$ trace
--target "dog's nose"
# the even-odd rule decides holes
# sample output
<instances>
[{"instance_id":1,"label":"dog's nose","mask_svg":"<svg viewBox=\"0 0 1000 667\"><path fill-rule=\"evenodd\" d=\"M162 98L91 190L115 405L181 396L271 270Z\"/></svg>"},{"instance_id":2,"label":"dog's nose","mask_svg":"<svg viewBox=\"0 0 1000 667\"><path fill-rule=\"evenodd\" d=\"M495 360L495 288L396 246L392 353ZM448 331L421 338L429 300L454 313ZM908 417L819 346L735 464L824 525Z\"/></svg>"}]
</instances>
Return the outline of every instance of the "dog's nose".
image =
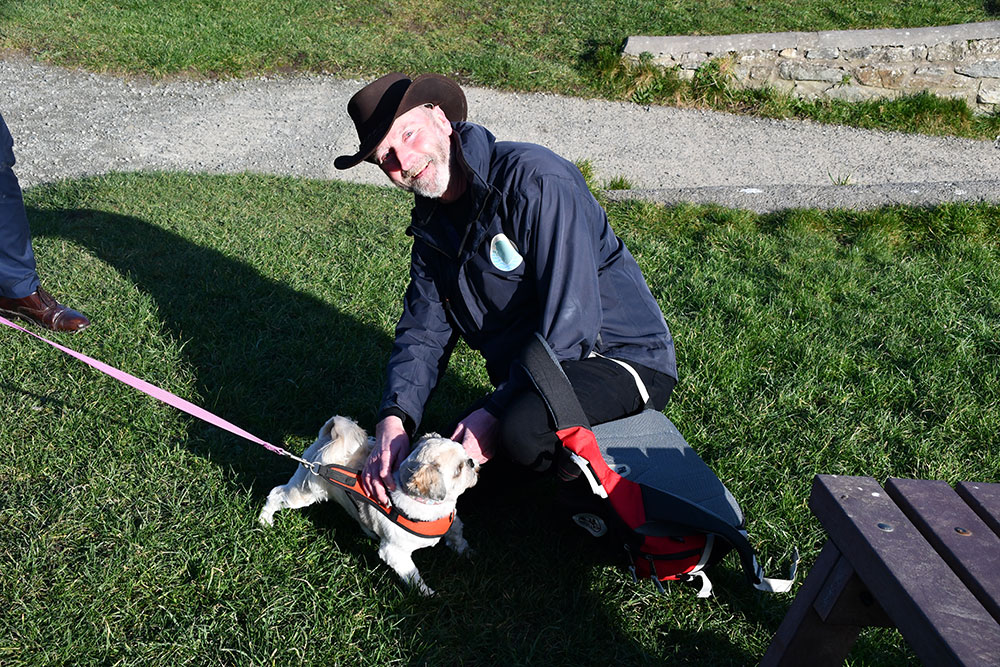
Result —
<instances>
[{"instance_id":1,"label":"dog's nose","mask_svg":"<svg viewBox=\"0 0 1000 667\"><path fill-rule=\"evenodd\" d=\"M475 468L475 462L473 461L474 460L470 458L468 459L467 460L467 466L471 468Z\"/></svg>"}]
</instances>

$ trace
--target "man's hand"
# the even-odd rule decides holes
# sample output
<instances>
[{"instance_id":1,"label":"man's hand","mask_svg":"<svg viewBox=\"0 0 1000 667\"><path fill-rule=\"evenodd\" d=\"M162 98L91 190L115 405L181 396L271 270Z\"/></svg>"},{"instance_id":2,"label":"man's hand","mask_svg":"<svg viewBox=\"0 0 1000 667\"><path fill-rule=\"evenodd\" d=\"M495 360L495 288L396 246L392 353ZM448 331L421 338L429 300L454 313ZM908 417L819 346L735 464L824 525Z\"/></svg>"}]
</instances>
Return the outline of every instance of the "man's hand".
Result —
<instances>
[{"instance_id":1,"label":"man's hand","mask_svg":"<svg viewBox=\"0 0 1000 667\"><path fill-rule=\"evenodd\" d=\"M388 492L396 489L393 473L410 451L410 442L400 419L395 416L387 416L376 425L375 444L360 476L361 486L368 494L384 505L390 504Z\"/></svg>"},{"instance_id":2,"label":"man's hand","mask_svg":"<svg viewBox=\"0 0 1000 667\"><path fill-rule=\"evenodd\" d=\"M474 411L464 418L457 426L450 438L462 444L467 454L480 465L493 457L499 436L498 431L499 421L485 409L481 408Z\"/></svg>"}]
</instances>

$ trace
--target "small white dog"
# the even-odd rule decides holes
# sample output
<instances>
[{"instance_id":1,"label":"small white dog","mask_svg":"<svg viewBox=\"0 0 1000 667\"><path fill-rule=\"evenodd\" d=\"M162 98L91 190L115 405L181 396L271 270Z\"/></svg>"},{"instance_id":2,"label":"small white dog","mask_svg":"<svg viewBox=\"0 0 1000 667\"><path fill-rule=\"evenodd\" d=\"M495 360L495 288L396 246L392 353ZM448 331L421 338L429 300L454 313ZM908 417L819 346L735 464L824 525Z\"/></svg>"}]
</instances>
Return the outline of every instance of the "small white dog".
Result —
<instances>
[{"instance_id":1,"label":"small white dog","mask_svg":"<svg viewBox=\"0 0 1000 667\"><path fill-rule=\"evenodd\" d=\"M352 494L342 487L331 483L300 465L287 484L273 488L259 517L261 524L272 525L274 513L285 508L295 509L332 499L342 506L362 527L370 537L380 540L379 555L408 585L415 586L426 596L435 592L426 585L412 559L415 550L437 544L441 538L416 535L399 526L378 509L363 501L355 502ZM396 490L389 493L392 506L405 517L417 521L435 521L454 513L457 497L477 483L479 467L465 452L461 444L432 433L421 438L395 474ZM305 452L301 458L322 465L334 464L356 469L363 468L374 443L354 421L336 415L323 425L315 442ZM462 523L456 514L444 537L446 544L459 554L471 554L469 546L462 534Z\"/></svg>"}]
</instances>

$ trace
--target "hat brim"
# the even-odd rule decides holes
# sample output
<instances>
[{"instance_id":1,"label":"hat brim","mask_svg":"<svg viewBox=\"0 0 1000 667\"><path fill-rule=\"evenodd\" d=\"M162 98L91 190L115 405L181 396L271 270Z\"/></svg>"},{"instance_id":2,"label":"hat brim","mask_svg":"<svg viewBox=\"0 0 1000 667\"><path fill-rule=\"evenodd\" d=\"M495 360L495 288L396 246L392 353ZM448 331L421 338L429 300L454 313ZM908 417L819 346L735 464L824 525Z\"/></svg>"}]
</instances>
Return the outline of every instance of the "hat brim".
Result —
<instances>
[{"instance_id":1,"label":"hat brim","mask_svg":"<svg viewBox=\"0 0 1000 667\"><path fill-rule=\"evenodd\" d=\"M431 73L420 75L413 80L404 93L397 108L391 117L386 119L377 132L373 132L364 140L356 153L352 155L343 155L336 158L334 164L335 168L342 170L351 168L371 157L377 147L388 133L396 119L414 108L427 104L431 104L441 107L450 122L459 122L467 119L467 103L464 93L459 85L448 77Z\"/></svg>"}]
</instances>

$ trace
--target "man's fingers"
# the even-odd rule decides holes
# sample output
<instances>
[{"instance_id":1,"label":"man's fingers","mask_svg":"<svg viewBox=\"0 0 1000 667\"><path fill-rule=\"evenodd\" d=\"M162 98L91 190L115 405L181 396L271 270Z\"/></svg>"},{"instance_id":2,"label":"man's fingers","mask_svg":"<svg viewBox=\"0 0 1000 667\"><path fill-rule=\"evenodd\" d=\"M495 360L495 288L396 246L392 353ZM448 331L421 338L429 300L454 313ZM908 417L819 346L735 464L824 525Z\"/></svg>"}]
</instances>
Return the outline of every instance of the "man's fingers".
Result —
<instances>
[{"instance_id":1,"label":"man's fingers","mask_svg":"<svg viewBox=\"0 0 1000 667\"><path fill-rule=\"evenodd\" d=\"M382 457L377 455L369 458L361 473L360 478L362 489L371 497L383 505L388 505L388 497L385 491L381 475L382 469Z\"/></svg>"},{"instance_id":2,"label":"man's fingers","mask_svg":"<svg viewBox=\"0 0 1000 667\"><path fill-rule=\"evenodd\" d=\"M383 452L381 459L380 476L382 484L391 491L395 489L395 483L392 472L392 464L390 452ZM386 498L383 502L386 502Z\"/></svg>"},{"instance_id":3,"label":"man's fingers","mask_svg":"<svg viewBox=\"0 0 1000 667\"><path fill-rule=\"evenodd\" d=\"M379 477L373 475L369 476L366 475L365 479L367 483L362 483L365 489L375 500L384 505L389 504L388 497L385 491L382 481Z\"/></svg>"}]
</instances>

